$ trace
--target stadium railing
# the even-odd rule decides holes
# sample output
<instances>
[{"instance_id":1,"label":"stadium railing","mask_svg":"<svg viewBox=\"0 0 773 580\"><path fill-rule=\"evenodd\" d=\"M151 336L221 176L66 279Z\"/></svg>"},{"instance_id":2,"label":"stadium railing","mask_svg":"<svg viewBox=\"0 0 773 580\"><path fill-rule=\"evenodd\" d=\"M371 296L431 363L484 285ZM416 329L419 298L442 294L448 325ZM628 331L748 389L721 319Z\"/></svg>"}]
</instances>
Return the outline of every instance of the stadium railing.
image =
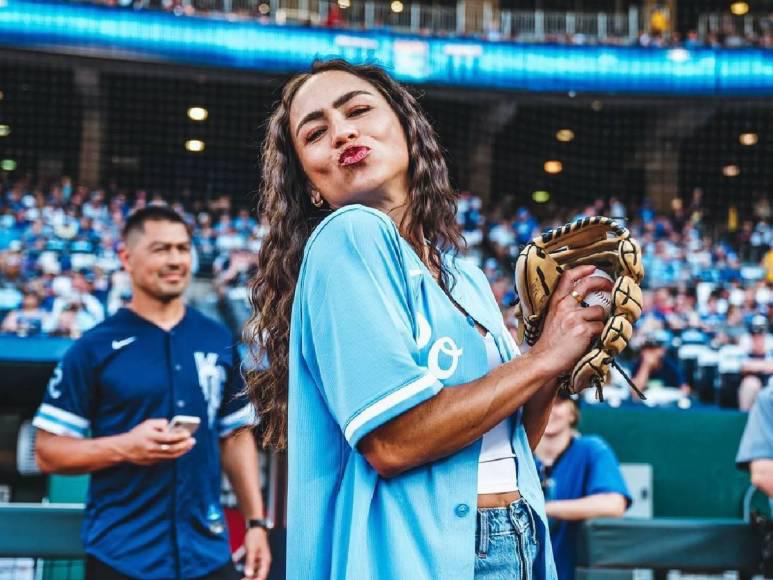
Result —
<instances>
[{"instance_id":1,"label":"stadium railing","mask_svg":"<svg viewBox=\"0 0 773 580\"><path fill-rule=\"evenodd\" d=\"M409 3L398 0L269 0L182 0L179 10L184 14L221 14L255 18L278 24L292 23L373 29L382 27L401 32L496 36L536 42L579 35L590 41L612 37L633 42L640 32L640 14L637 6L631 6L627 12L608 13L604 12L524 11L498 10L492 2L468 2L458 0L455 6L442 6L419 3ZM145 9L161 8L154 0L127 1L123 4Z\"/></svg>"},{"instance_id":2,"label":"stadium railing","mask_svg":"<svg viewBox=\"0 0 773 580\"><path fill-rule=\"evenodd\" d=\"M751 524L743 520L665 518L642 520L624 518L620 519L598 519L585 523L581 529L578 552L577 580L632 580L638 577L637 570L652 570L656 579L668 577L668 570L678 570L682 572L707 574L733 571L739 572L741 578L750 578L758 569L762 552L760 539Z\"/></svg>"},{"instance_id":3,"label":"stadium railing","mask_svg":"<svg viewBox=\"0 0 773 580\"><path fill-rule=\"evenodd\" d=\"M737 16L730 13L707 13L699 16L698 21L698 31L699 37L704 38L711 33L722 34L726 34L730 32L748 37L756 37L768 33L773 32L773 20L768 16L764 16L748 13L744 15Z\"/></svg>"},{"instance_id":4,"label":"stadium railing","mask_svg":"<svg viewBox=\"0 0 773 580\"><path fill-rule=\"evenodd\" d=\"M84 553L81 542L80 531L84 507L80 504L50 504L8 503L0 505L0 578L6 578L10 580L77 580L83 578Z\"/></svg>"},{"instance_id":5,"label":"stadium railing","mask_svg":"<svg viewBox=\"0 0 773 580\"><path fill-rule=\"evenodd\" d=\"M743 578L755 573L760 560L760 542L753 528L742 520L682 519L661 519L641 520L624 518L595 520L582 525L578 555L578 580L634 579L634 570L645 569L654 570L656 578L671 570L709 572L740 571ZM82 578L83 553L79 533L83 509L81 505L23 504L0 504L0 574L3 578L60 579L74 580ZM274 562L285 560L281 555Z\"/></svg>"}]
</instances>

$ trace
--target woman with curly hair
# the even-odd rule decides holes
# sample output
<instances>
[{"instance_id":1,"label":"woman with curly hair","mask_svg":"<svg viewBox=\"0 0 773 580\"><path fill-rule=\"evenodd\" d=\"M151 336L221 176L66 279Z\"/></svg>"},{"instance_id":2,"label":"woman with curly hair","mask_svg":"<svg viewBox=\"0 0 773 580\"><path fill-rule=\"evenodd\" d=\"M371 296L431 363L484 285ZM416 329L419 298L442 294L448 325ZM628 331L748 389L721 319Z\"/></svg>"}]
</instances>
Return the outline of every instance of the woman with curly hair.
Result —
<instances>
[{"instance_id":1,"label":"woman with curly hair","mask_svg":"<svg viewBox=\"0 0 773 580\"><path fill-rule=\"evenodd\" d=\"M288 579L411 579L555 577L540 485L531 452L543 432L556 391L556 377L571 367L603 328L601 308L582 309L569 293L608 288L604 279L587 277L593 267L567 271L556 292L540 339L530 352L519 357L483 272L455 258L462 241L456 222L456 198L436 136L412 95L376 66L356 66L338 60L314 63L310 72L290 79L270 120L262 153L263 175L260 209L269 219L269 230L259 255L260 268L251 286L253 310L245 335L257 358L271 364L248 375L248 387L262 418L265 444L288 449Z\"/></svg>"}]
</instances>

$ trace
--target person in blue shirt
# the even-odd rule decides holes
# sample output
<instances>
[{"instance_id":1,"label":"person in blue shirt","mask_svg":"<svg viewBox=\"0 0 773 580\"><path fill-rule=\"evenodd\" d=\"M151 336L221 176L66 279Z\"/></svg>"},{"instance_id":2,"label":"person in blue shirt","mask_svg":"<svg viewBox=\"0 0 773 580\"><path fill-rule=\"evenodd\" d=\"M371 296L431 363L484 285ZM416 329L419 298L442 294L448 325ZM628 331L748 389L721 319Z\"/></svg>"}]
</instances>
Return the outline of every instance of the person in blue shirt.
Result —
<instances>
[{"instance_id":1,"label":"person in blue shirt","mask_svg":"<svg viewBox=\"0 0 773 580\"><path fill-rule=\"evenodd\" d=\"M462 242L456 218L456 199L436 136L413 96L377 66L357 66L335 59L314 63L312 70L289 81L269 122L263 149L261 207L269 222L251 292L254 313L246 331L256 357L266 356L270 367L247 376L250 392L262 414L266 443L288 449L287 579L314 580L555 578L541 489L531 451L542 433L556 390L556 377L574 364L603 326L601 309L582 309L575 297L610 284L589 276L593 268L576 268L564 273L551 303L541 339L529 353L519 356L483 272L454 257Z\"/></svg>"},{"instance_id":2,"label":"person in blue shirt","mask_svg":"<svg viewBox=\"0 0 773 580\"><path fill-rule=\"evenodd\" d=\"M93 580L203 578L208 580L238 578L230 553L223 510L220 503L221 467L229 478L244 516L257 524L246 532L246 576L265 579L270 560L260 487L256 444L249 428L254 422L254 410L241 392L243 388L239 358L231 335L224 327L184 304L183 294L190 281L190 233L182 218L166 206L149 206L134 213L126 222L121 260L131 280L132 298L128 305L92 329L73 344L55 370L33 423L37 428L36 460L45 473L91 474L82 536L87 557L86 577ZM177 414L198 417L201 423L193 436L186 430L170 429L169 420Z\"/></svg>"},{"instance_id":3,"label":"person in blue shirt","mask_svg":"<svg viewBox=\"0 0 773 580\"><path fill-rule=\"evenodd\" d=\"M577 538L581 521L599 517L621 517L632 501L614 453L602 438L595 436L581 436L575 430L579 420L579 412L576 401L561 391L551 411L550 418L542 439L535 450L546 500L546 511L550 524L550 534L559 580L573 580L575 573Z\"/></svg>"},{"instance_id":4,"label":"person in blue shirt","mask_svg":"<svg viewBox=\"0 0 773 580\"><path fill-rule=\"evenodd\" d=\"M773 500L773 386L769 386L760 391L749 413L746 425L737 452L736 463L739 468L749 470L752 484Z\"/></svg>"}]
</instances>

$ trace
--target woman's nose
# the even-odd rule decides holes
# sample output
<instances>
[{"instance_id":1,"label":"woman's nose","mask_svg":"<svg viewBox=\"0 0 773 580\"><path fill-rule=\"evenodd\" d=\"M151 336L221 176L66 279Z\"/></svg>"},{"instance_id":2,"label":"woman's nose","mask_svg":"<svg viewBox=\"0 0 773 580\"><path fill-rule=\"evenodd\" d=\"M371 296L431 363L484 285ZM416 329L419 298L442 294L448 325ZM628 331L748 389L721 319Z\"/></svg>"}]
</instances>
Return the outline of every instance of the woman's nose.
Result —
<instances>
[{"instance_id":1,"label":"woman's nose","mask_svg":"<svg viewBox=\"0 0 773 580\"><path fill-rule=\"evenodd\" d=\"M333 128L333 145L336 149L357 138L359 134L355 124L348 120L340 120L335 122Z\"/></svg>"}]
</instances>

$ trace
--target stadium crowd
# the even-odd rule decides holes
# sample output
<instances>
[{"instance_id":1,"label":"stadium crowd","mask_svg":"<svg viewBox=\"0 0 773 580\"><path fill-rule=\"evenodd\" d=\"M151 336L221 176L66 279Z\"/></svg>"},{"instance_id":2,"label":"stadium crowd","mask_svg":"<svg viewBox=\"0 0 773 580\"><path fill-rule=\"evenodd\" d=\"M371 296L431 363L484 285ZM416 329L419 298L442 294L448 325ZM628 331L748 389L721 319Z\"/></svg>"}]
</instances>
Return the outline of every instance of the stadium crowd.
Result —
<instances>
[{"instance_id":1,"label":"stadium crowd","mask_svg":"<svg viewBox=\"0 0 773 580\"><path fill-rule=\"evenodd\" d=\"M625 363L634 375L644 362L661 362L656 355L643 355L651 347L664 347L660 358L671 356L676 367L684 367L678 347L697 343L714 352L734 350L735 355L773 360L773 349L770 323L773 304L773 233L770 202L761 196L749 220L716 230L716 215L709 225L701 189L696 189L688 201L674 200L670 214L660 215L647 205L628 209L620 199L597 199L593 204L573 210L550 209L551 220L540 220L531 210L508 202L489 208L476 195L462 193L457 216L467 242L464 257L483 267L499 304L509 314L515 299L512 281L512 264L520 248L541 231L584 216L605 215L623 219L643 248L646 272L644 284L645 308ZM116 189L89 189L63 177L43 187L28 177L0 183L0 314L3 332L24 336L42 333L76 338L116 310L130 298L129 284L118 258L120 232L128 213L147 204L169 202L189 223L193 232L195 273L214 287L220 314L236 333L249 313L246 284L255 271L257 254L267 228L245 207L236 207L226 195L207 202L185 195L171 201L143 190L129 193ZM712 394L698 393L694 364L677 370L682 374L664 375L666 386L681 387L684 392L714 403ZM771 375L757 368L758 383L765 384ZM508 314L507 322L514 327L515 320ZM624 387L618 376L612 382ZM738 405L737 396L729 406Z\"/></svg>"},{"instance_id":2,"label":"stadium crowd","mask_svg":"<svg viewBox=\"0 0 773 580\"><path fill-rule=\"evenodd\" d=\"M641 31L635 39L610 33L601 36L579 32L562 34L546 33L540 42L551 44L580 45L632 45L655 48L733 48L748 47L773 48L773 13L756 17L754 32L749 32L737 23L729 13L724 14L718 30L690 30L685 34L668 30L667 16L656 10L650 16L651 26ZM266 24L283 24L286 20L285 16L272 16L269 2L229 3L230 8L226 11L223 4L180 0L91 0L94 4L136 10L162 10L176 15L236 20L252 20ZM362 28L362 23L351 21L344 13L349 4L330 2L326 16L320 20L310 18L300 23L309 26L322 26L330 28ZM535 35L519 34L515 29L505 35L496 24L488 27L483 37L487 40L509 42L535 42ZM455 34L454 30L442 31L427 29L419 30L424 36L441 34L445 36ZM385 30L390 28L390 22L375 22L377 29ZM425 3L431 9L433 3Z\"/></svg>"}]
</instances>

